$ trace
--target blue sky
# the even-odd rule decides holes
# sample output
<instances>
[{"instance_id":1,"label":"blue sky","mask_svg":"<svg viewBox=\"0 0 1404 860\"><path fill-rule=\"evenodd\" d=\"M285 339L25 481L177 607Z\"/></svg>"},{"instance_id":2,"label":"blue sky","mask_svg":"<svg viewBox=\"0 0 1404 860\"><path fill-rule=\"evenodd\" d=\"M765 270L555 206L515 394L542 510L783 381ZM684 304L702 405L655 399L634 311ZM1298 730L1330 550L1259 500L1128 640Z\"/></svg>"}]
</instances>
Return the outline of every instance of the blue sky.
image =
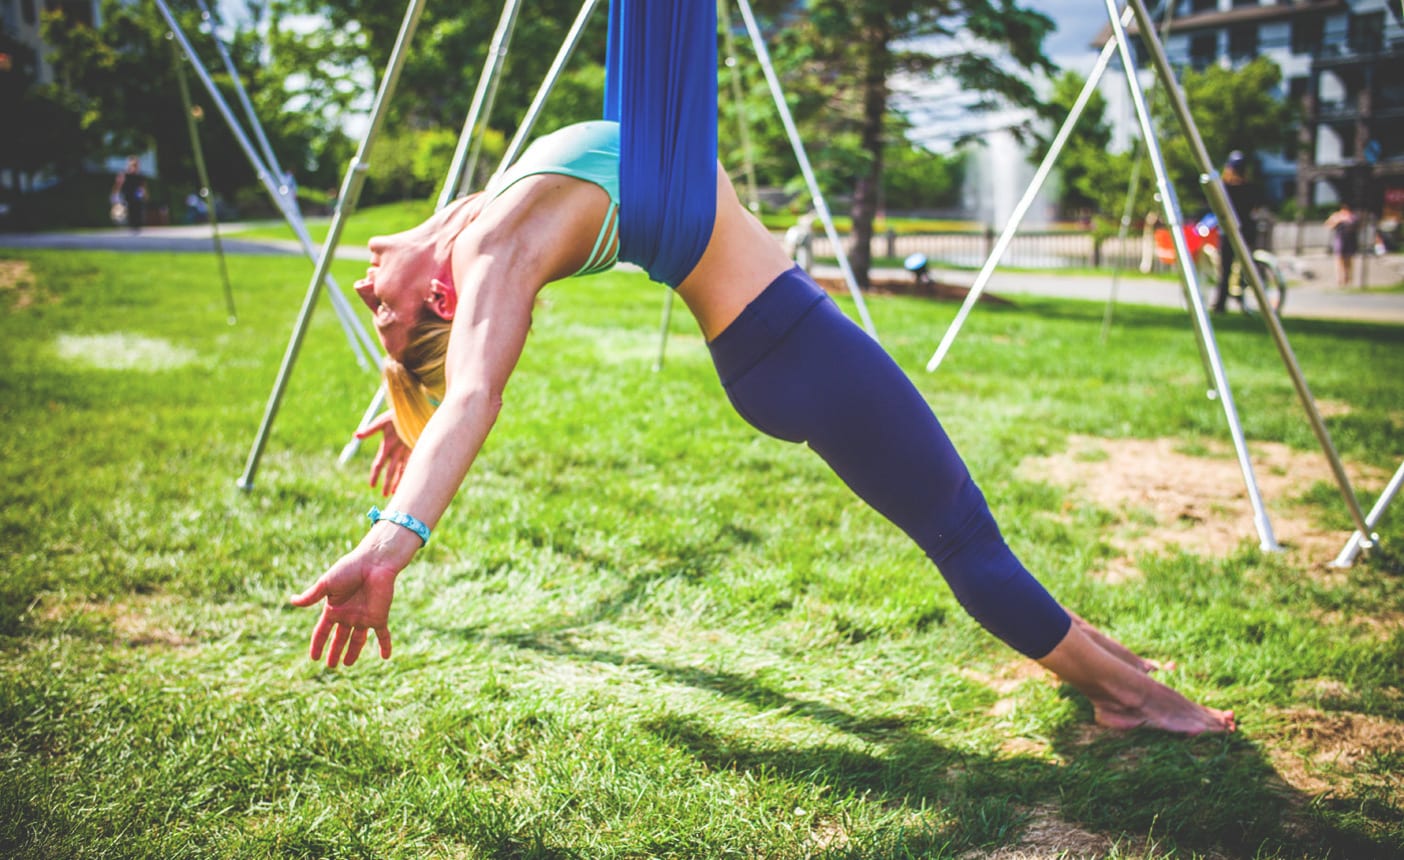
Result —
<instances>
[{"instance_id":1,"label":"blue sky","mask_svg":"<svg viewBox=\"0 0 1404 860\"><path fill-rule=\"evenodd\" d=\"M1093 39L1108 21L1105 4L1096 0L1023 0L1022 5L1042 13L1053 19L1057 28L1044 42L1045 51L1052 60L1059 65L1086 74L1097 57L1096 49L1089 47Z\"/></svg>"}]
</instances>

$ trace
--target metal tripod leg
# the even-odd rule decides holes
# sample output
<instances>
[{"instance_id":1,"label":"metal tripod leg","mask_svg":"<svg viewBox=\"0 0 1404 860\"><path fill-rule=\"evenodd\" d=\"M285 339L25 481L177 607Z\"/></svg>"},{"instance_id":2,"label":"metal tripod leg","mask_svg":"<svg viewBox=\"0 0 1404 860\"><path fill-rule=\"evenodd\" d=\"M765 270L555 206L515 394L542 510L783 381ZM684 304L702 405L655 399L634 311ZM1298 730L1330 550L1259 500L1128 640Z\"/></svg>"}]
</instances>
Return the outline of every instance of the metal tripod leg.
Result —
<instances>
[{"instance_id":1,"label":"metal tripod leg","mask_svg":"<svg viewBox=\"0 0 1404 860\"><path fill-rule=\"evenodd\" d=\"M1377 526L1386 509L1404 483L1404 465L1402 463L1366 517L1366 526L1372 530ZM1365 548L1378 541L1378 536L1372 532L1363 532L1356 530L1331 566L1336 567L1350 567L1361 548Z\"/></svg>"},{"instance_id":2,"label":"metal tripod leg","mask_svg":"<svg viewBox=\"0 0 1404 860\"><path fill-rule=\"evenodd\" d=\"M1140 125L1147 154L1154 169L1168 228L1175 245L1185 290L1202 355L1211 374L1213 387L1229 425L1232 440L1253 511L1261 548L1271 552L1279 549L1256 479L1244 435L1198 283L1198 275L1185 240L1178 200L1169 178L1144 96L1136 81L1136 68L1125 29L1117 14L1115 0L1105 0L1106 5ZM1143 43L1157 45L1152 21L1141 19ZM1157 70L1162 76L1162 86L1173 94L1175 85L1167 67ZM1188 125L1193 128L1192 118Z\"/></svg>"},{"instance_id":3,"label":"metal tripod leg","mask_svg":"<svg viewBox=\"0 0 1404 860\"><path fill-rule=\"evenodd\" d=\"M1240 260L1251 261L1251 253L1222 183L1215 170L1182 93L1175 84L1173 74L1163 48L1156 38L1143 38L1147 47L1201 171L1201 178L1222 230L1227 236ZM1322 449L1326 456L1356 528L1364 535L1372 533L1345 470L1277 315L1269 311L1260 315L1267 325ZM1244 265L1250 284L1260 308L1271 308L1256 265ZM1154 22L1141 0L1130 0L1143 36L1153 33Z\"/></svg>"},{"instance_id":4,"label":"metal tripod leg","mask_svg":"<svg viewBox=\"0 0 1404 860\"><path fill-rule=\"evenodd\" d=\"M750 4L748 0L737 0L753 46L763 70L779 115L786 130L817 212L822 222L865 330L876 341L878 336L839 238L831 216L789 109Z\"/></svg>"},{"instance_id":5,"label":"metal tripod leg","mask_svg":"<svg viewBox=\"0 0 1404 860\"><path fill-rule=\"evenodd\" d=\"M237 324L237 315L232 288L219 229L219 224L208 172L200 139L195 113L182 63L181 53L177 50L173 54L176 77L192 145L192 152L200 185L197 196L207 204L207 215L212 231L212 238L221 274L227 313L227 320L230 325Z\"/></svg>"},{"instance_id":6,"label":"metal tripod leg","mask_svg":"<svg viewBox=\"0 0 1404 860\"><path fill-rule=\"evenodd\" d=\"M937 369L952 346L961 328L986 288L994 271L1047 178L1106 70L1115 51L1115 43L1110 39L1102 50L1084 86L1023 196L1017 204L985 263L975 279L958 312L926 367L929 372ZM1127 11L1123 15L1124 20L1129 22L1131 13Z\"/></svg>"},{"instance_id":7,"label":"metal tripod leg","mask_svg":"<svg viewBox=\"0 0 1404 860\"><path fill-rule=\"evenodd\" d=\"M272 177L269 166L262 160L241 124L230 108L164 0L155 0L158 9L167 23L173 38L177 40L198 77L226 122L236 141L244 152L257 177L282 215L298 237L310 259L317 264L316 252L300 215L295 206L290 206L285 189L280 190L281 177ZM329 289L327 294L359 365L364 368L371 366L366 355L378 358L378 347L327 273Z\"/></svg>"},{"instance_id":8,"label":"metal tripod leg","mask_svg":"<svg viewBox=\"0 0 1404 860\"><path fill-rule=\"evenodd\" d=\"M472 181L480 151L481 137L477 135L478 124L487 122L490 117L499 81L520 6L520 0L510 0L503 7L474 96L453 156L450 169L437 201L436 209L441 209L454 199Z\"/></svg>"},{"instance_id":9,"label":"metal tripod leg","mask_svg":"<svg viewBox=\"0 0 1404 860\"><path fill-rule=\"evenodd\" d=\"M406 12L370 115L369 127L344 178L335 212L315 271L307 289L300 313L286 349L276 383L268 401L260 428L238 486L246 491L251 489L256 471L308 326L316 299L334 255L346 218L354 209L364 185L369 150L383 123L390 97L396 86L406 58L409 43L423 10L425 0L411 0Z\"/></svg>"}]
</instances>

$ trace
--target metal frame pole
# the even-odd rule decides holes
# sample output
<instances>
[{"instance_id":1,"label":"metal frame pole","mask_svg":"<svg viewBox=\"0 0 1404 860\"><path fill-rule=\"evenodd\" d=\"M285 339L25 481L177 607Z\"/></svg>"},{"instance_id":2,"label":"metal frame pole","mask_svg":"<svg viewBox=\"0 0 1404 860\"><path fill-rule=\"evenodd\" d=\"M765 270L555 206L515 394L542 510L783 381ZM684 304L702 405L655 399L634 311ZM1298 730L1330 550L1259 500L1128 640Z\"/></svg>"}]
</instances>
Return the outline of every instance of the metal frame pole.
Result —
<instances>
[{"instance_id":1,"label":"metal frame pole","mask_svg":"<svg viewBox=\"0 0 1404 860\"><path fill-rule=\"evenodd\" d=\"M288 207L286 197L271 180L268 166L262 160L242 126L231 110L192 46L165 0L155 0L156 5L195 71L255 171L257 177L302 244L305 252L313 262L317 262L316 251L298 212ZM328 295L360 367L368 367L367 354L379 361L378 348L328 273Z\"/></svg>"},{"instance_id":2,"label":"metal frame pole","mask_svg":"<svg viewBox=\"0 0 1404 860\"><path fill-rule=\"evenodd\" d=\"M215 19L211 13L205 0L196 0L203 21L210 30L211 38L230 78L237 97L249 121L249 125L258 141L266 163L279 177L278 191L286 198L290 189L282 181L282 168L257 116L230 55L223 42L214 32Z\"/></svg>"},{"instance_id":3,"label":"metal frame pole","mask_svg":"<svg viewBox=\"0 0 1404 860\"><path fill-rule=\"evenodd\" d=\"M1378 540L1378 536L1373 533L1373 529L1377 526L1385 511L1404 483L1404 462L1395 473L1365 519L1369 532L1355 531L1336 559L1331 563L1331 567L1350 567L1361 548L1367 548ZM1366 534L1371 535L1369 540L1364 539Z\"/></svg>"},{"instance_id":4,"label":"metal frame pole","mask_svg":"<svg viewBox=\"0 0 1404 860\"><path fill-rule=\"evenodd\" d=\"M1252 256L1222 182L1211 161L1184 97L1177 85L1163 48L1154 36L1154 22L1141 0L1129 0L1156 68L1163 79L1171 104L1202 173L1200 179L1221 226L1221 235L1227 235L1239 259L1251 262ZM1242 267L1248 274L1248 280L1260 307L1266 310L1261 314L1278 349L1314 432L1327 459L1356 528L1364 535L1370 535L1371 531L1348 477L1278 317L1273 313L1256 266L1246 264ZM1368 549L1372 542L1362 539L1362 545Z\"/></svg>"},{"instance_id":5,"label":"metal frame pole","mask_svg":"<svg viewBox=\"0 0 1404 860\"><path fill-rule=\"evenodd\" d=\"M1057 160L1105 72L1116 49L1115 40L1109 40L1103 48L1084 86L1024 194L1012 212L1009 219L967 294L960 308L926 367L929 372L937 369L951 348L961 328L986 288L990 279ZM1123 13L1124 20L1129 21L1131 12Z\"/></svg>"},{"instance_id":6,"label":"metal frame pole","mask_svg":"<svg viewBox=\"0 0 1404 860\"><path fill-rule=\"evenodd\" d=\"M764 73L778 112L789 138L818 214L822 222L864 327L873 340L879 340L876 331L837 232L789 109L750 4L748 0L737 0L755 51Z\"/></svg>"},{"instance_id":7,"label":"metal frame pole","mask_svg":"<svg viewBox=\"0 0 1404 860\"><path fill-rule=\"evenodd\" d=\"M1167 222L1181 267L1185 290L1203 356L1212 375L1213 388L1222 406L1253 511L1261 549L1268 551L1279 550L1263 500L1257 484L1246 442L1198 283L1197 273L1183 233L1179 202L1165 166L1159 144L1144 96L1136 78L1136 67L1124 26L1117 14L1116 0L1105 0L1133 103L1139 119L1147 154L1154 170ZM1159 48L1152 22L1138 14L1144 42L1155 52ZM1157 66L1164 88L1173 94L1177 89L1168 65ZM1194 128L1193 119L1186 114L1181 120L1188 130Z\"/></svg>"},{"instance_id":8,"label":"metal frame pole","mask_svg":"<svg viewBox=\"0 0 1404 860\"><path fill-rule=\"evenodd\" d=\"M520 8L520 0L509 0L504 6L491 42L472 102L458 141L450 169L437 201L436 209L441 209L463 191L465 184L471 183L481 148L481 137L477 135L478 124L489 119L494 102L501 73Z\"/></svg>"},{"instance_id":9,"label":"metal frame pole","mask_svg":"<svg viewBox=\"0 0 1404 860\"><path fill-rule=\"evenodd\" d=\"M1119 224L1118 237L1118 258L1114 268L1107 302L1105 307L1101 335L1102 344L1107 343L1117 300L1119 283L1124 261L1122 257L1138 198L1141 167L1141 160L1139 156L1139 144L1134 144L1133 149L1133 159L1126 199Z\"/></svg>"},{"instance_id":10,"label":"metal frame pole","mask_svg":"<svg viewBox=\"0 0 1404 860\"><path fill-rule=\"evenodd\" d=\"M286 349L279 373L243 475L238 482L240 489L251 490L256 471L309 323L312 311L339 241L346 217L353 211L365 182L369 151L383 124L390 97L396 87L407 55L409 43L423 10L425 0L410 0L370 115L369 127L345 175L323 250L307 289L301 311Z\"/></svg>"},{"instance_id":11,"label":"metal frame pole","mask_svg":"<svg viewBox=\"0 0 1404 860\"><path fill-rule=\"evenodd\" d=\"M543 81L507 148L494 176L502 173L512 164L525 146L546 101L558 81L565 66L577 45L589 18L598 4L598 0L585 0Z\"/></svg>"},{"instance_id":12,"label":"metal frame pole","mask_svg":"<svg viewBox=\"0 0 1404 860\"><path fill-rule=\"evenodd\" d=\"M181 52L173 49L172 58L192 146L192 152L201 187L197 193L199 198L206 201L207 213L212 230L212 237L220 270L229 325L237 324L237 314L211 189L211 184L199 134L197 122L187 80L182 64ZM168 33L168 37L174 41L174 34Z\"/></svg>"},{"instance_id":13,"label":"metal frame pole","mask_svg":"<svg viewBox=\"0 0 1404 860\"><path fill-rule=\"evenodd\" d=\"M753 150L749 132L749 124L746 120L744 108L744 95L738 59L735 54L735 40L732 34L731 21L727 0L720 0L717 7L722 29L725 56L724 63L729 71L729 84L732 95L732 102L737 114L737 125L743 153L743 168L748 195L747 201L749 210L758 214L760 206L754 163Z\"/></svg>"},{"instance_id":14,"label":"metal frame pole","mask_svg":"<svg viewBox=\"0 0 1404 860\"><path fill-rule=\"evenodd\" d=\"M501 58L505 57L521 0L510 0L504 9L467 118L461 132L451 167L436 205L436 212L452 201L464 182L471 178L480 148L481 136L475 136L480 114L484 119L488 113L502 73ZM560 49L552 66L538 91L523 123L494 175L503 171L515 157L525 136L520 129L533 126L542 107L559 79L562 70L577 44L590 15L599 0L586 0ZM374 419L383 407L387 394L383 383L378 389L357 426L357 433ZM359 448L360 441L354 434L339 454L339 462L346 466Z\"/></svg>"}]
</instances>

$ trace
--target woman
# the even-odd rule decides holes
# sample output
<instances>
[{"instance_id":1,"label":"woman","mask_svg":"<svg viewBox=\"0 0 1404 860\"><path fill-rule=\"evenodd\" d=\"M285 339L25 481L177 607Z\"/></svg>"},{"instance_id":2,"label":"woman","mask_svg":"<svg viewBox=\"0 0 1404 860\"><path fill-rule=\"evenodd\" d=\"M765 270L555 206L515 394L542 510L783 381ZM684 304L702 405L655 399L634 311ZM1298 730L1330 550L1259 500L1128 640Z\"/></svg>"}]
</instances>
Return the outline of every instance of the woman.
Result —
<instances>
[{"instance_id":1,"label":"woman","mask_svg":"<svg viewBox=\"0 0 1404 860\"><path fill-rule=\"evenodd\" d=\"M677 292L698 321L729 397L744 418L771 436L808 443L858 495L906 531L936 563L967 611L996 635L1089 697L1099 723L1118 728L1145 726L1186 734L1233 731L1233 714L1197 705L1147 675L1153 667L1060 606L1012 556L977 488L930 409L899 367L818 288L739 201L723 170L717 169L713 227L698 261L677 284ZM373 310L375 325L388 354L386 377L393 408L361 434L385 433L371 482L384 478L394 512L379 516L365 538L292 603L304 607L327 600L311 640L311 659L321 659L329 638L328 666L354 663L373 630L383 658L392 651L387 621L395 580L454 496L501 409L503 390L524 345L537 292L548 282L610 266L616 254L618 127L608 121L569 126L536 142L500 181L403 233L370 240L371 268L355 289Z\"/></svg>"},{"instance_id":2,"label":"woman","mask_svg":"<svg viewBox=\"0 0 1404 860\"><path fill-rule=\"evenodd\" d=\"M1324 226L1328 232L1331 250L1336 261L1337 287L1344 290L1351 286L1353 257L1358 253L1358 217L1348 202L1341 202L1337 210L1331 213L1326 220Z\"/></svg>"}]
</instances>

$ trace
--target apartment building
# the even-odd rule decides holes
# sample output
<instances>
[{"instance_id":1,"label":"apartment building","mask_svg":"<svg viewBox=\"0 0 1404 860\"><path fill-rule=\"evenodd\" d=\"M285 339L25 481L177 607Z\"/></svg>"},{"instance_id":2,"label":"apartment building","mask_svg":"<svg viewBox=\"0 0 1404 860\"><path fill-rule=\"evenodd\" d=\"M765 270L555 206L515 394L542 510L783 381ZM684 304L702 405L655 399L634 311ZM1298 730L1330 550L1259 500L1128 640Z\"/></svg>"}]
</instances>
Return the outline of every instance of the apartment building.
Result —
<instances>
[{"instance_id":1,"label":"apartment building","mask_svg":"<svg viewBox=\"0 0 1404 860\"><path fill-rule=\"evenodd\" d=\"M1232 68L1263 55L1277 64L1284 74L1280 96L1302 105L1302 119L1295 154L1258 152L1266 191L1273 201L1296 200L1298 211L1344 199L1377 212L1404 208L1404 9L1399 0L1170 0L1151 5L1152 17L1162 23L1161 42L1173 67L1203 70L1213 63ZM1108 27L1094 44L1099 48L1110 35Z\"/></svg>"}]
</instances>

